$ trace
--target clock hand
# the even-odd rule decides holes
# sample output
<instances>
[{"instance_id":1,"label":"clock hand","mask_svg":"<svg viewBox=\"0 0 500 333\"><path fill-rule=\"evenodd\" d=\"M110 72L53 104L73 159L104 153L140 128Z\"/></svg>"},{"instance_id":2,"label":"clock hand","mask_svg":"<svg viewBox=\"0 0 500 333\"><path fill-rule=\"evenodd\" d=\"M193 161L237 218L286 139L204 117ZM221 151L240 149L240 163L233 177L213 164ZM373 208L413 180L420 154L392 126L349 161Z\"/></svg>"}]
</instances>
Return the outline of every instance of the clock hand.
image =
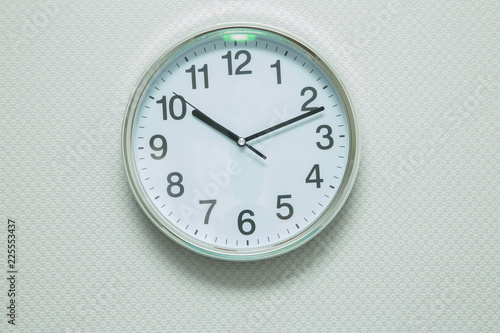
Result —
<instances>
[{"instance_id":1,"label":"clock hand","mask_svg":"<svg viewBox=\"0 0 500 333\"><path fill-rule=\"evenodd\" d=\"M186 101L186 104L190 105L194 109L191 114L196 118L200 120L214 129L227 137L241 147L246 146L253 152L263 159L267 159L267 157L256 149L251 146L247 144L245 139L237 135L233 132L221 125L201 111L193 105ZM174 91L173 94L178 96Z\"/></svg>"},{"instance_id":2,"label":"clock hand","mask_svg":"<svg viewBox=\"0 0 500 333\"><path fill-rule=\"evenodd\" d=\"M241 147L245 146L262 158L267 160L267 157L263 154L251 146L247 144L245 139L237 135L223 126L216 122L205 114L196 108L193 109L192 115L227 137L233 141L237 143L237 145ZM192 105L187 102L187 104Z\"/></svg>"},{"instance_id":3,"label":"clock hand","mask_svg":"<svg viewBox=\"0 0 500 333\"><path fill-rule=\"evenodd\" d=\"M318 113L324 110L326 108L322 107L319 107L309 112L295 117L291 119L278 124L249 136L243 139L247 142L254 139L269 133L286 126Z\"/></svg>"},{"instance_id":4,"label":"clock hand","mask_svg":"<svg viewBox=\"0 0 500 333\"><path fill-rule=\"evenodd\" d=\"M220 124L216 122L205 114L196 108L194 108L193 112L192 110L192 115L196 118L200 120L211 127L217 131L221 133L236 143L241 146L238 141L239 141L240 137Z\"/></svg>"}]
</instances>

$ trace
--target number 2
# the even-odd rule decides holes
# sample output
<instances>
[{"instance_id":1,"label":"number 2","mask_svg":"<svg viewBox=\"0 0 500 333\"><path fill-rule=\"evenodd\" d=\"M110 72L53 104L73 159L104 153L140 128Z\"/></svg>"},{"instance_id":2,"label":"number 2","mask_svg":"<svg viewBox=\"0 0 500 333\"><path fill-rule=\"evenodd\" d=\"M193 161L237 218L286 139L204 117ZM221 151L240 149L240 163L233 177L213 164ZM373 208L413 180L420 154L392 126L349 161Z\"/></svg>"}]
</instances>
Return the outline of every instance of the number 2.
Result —
<instances>
[{"instance_id":1,"label":"number 2","mask_svg":"<svg viewBox=\"0 0 500 333\"><path fill-rule=\"evenodd\" d=\"M315 100L317 96L317 92L315 88L309 86L302 89L301 94L301 96L304 96L307 91L311 91L312 92L312 96L302 105L301 111L311 111L317 108L318 107L312 107L308 106L309 104Z\"/></svg>"}]
</instances>

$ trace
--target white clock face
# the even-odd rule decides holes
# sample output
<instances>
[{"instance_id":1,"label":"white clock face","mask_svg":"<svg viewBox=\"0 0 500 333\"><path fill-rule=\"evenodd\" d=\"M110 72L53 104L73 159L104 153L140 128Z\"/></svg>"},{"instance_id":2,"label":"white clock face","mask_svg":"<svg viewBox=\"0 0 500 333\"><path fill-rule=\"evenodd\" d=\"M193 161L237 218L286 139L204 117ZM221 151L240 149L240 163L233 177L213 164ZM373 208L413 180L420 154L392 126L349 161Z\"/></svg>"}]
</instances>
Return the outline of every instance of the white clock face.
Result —
<instances>
[{"instance_id":1,"label":"white clock face","mask_svg":"<svg viewBox=\"0 0 500 333\"><path fill-rule=\"evenodd\" d=\"M346 94L339 80L325 64L299 43L280 34L262 28L234 27L214 30L189 39L159 59L142 79L131 101L124 126L124 157L131 184L139 203L155 224L175 240L193 250L217 258L239 260L261 259L288 251L316 234L332 219L345 200L354 180L357 161L357 141L352 111Z\"/></svg>"}]
</instances>

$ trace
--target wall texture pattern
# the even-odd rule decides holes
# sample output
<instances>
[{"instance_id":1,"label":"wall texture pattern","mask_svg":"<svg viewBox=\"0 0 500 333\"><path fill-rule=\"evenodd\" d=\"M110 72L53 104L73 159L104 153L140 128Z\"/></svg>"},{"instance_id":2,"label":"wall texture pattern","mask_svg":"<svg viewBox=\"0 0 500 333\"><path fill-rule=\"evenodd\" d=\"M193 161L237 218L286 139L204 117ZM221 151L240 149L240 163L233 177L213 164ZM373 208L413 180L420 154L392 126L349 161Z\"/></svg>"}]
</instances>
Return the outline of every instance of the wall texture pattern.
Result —
<instances>
[{"instance_id":1,"label":"wall texture pattern","mask_svg":"<svg viewBox=\"0 0 500 333\"><path fill-rule=\"evenodd\" d=\"M500 25L498 1L256 1L139 1L133 2L44 0L39 2L2 2L0 13L0 262L0 330L67 332L90 331L246 332L421 331L500 331L500 94ZM172 242L152 225L137 205L127 184L120 147L122 121L127 102L138 79L150 63L180 40L207 27L232 21L265 23L292 32L313 45L340 73L354 99L362 137L362 160L358 178L352 194L336 220L315 239L292 253L262 262L244 263L220 262L191 253ZM7 323L7 223L8 218L17 222L16 327Z\"/></svg>"}]
</instances>

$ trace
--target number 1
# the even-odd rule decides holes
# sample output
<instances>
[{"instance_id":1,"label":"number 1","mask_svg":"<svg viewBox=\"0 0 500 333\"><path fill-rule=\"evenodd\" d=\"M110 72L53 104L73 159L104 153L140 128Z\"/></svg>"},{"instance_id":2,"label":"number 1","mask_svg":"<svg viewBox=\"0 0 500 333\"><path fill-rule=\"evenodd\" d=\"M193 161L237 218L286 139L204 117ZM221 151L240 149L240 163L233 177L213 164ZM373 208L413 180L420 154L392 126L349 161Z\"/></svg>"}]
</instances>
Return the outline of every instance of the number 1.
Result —
<instances>
[{"instance_id":1,"label":"number 1","mask_svg":"<svg viewBox=\"0 0 500 333\"><path fill-rule=\"evenodd\" d=\"M270 65L271 68L276 68L277 76L277 84L281 84L281 73L280 60L277 60L275 64Z\"/></svg>"}]
</instances>

